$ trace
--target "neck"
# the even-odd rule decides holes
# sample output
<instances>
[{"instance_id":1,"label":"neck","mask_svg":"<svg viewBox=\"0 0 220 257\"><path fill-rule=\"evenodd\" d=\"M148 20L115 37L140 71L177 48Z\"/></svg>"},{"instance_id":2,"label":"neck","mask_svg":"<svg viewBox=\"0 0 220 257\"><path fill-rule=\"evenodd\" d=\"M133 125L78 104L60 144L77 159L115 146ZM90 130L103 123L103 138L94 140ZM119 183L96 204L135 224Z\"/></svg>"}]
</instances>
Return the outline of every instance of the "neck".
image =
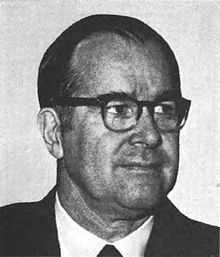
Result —
<instances>
[{"instance_id":1,"label":"neck","mask_svg":"<svg viewBox=\"0 0 220 257\"><path fill-rule=\"evenodd\" d=\"M71 179L68 175L63 164L58 164L58 194L61 205L74 221L87 230L101 238L105 240L110 242L114 242L126 236L141 226L149 217L148 215L132 210L128 210L121 207L120 212L118 207L108 203L103 203L96 199L92 199L88 197L86 193L81 190Z\"/></svg>"}]
</instances>

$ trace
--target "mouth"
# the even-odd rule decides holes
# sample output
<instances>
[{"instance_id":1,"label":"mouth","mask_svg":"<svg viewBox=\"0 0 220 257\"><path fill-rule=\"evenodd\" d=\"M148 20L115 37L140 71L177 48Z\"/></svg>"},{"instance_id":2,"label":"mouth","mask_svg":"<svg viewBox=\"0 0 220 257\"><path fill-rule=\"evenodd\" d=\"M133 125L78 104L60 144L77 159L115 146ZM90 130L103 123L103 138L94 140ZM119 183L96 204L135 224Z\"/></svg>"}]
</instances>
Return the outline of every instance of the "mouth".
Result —
<instances>
[{"instance_id":1,"label":"mouth","mask_svg":"<svg viewBox=\"0 0 220 257\"><path fill-rule=\"evenodd\" d=\"M158 163L148 163L134 162L130 162L128 163L124 163L119 165L120 168L141 173L158 172L160 170L160 166L162 166Z\"/></svg>"}]
</instances>

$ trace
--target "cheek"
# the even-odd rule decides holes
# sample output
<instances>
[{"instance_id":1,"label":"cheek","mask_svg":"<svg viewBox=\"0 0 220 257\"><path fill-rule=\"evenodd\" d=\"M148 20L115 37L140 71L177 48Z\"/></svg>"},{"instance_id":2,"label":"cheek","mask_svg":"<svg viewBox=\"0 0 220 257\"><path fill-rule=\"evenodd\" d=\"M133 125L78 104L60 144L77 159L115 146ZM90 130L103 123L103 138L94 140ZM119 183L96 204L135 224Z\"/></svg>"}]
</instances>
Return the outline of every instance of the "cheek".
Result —
<instances>
[{"instance_id":1,"label":"cheek","mask_svg":"<svg viewBox=\"0 0 220 257\"><path fill-rule=\"evenodd\" d=\"M171 162L175 162L178 161L179 149L179 134L177 133L167 133L164 135L162 135L163 148L166 152Z\"/></svg>"},{"instance_id":2,"label":"cheek","mask_svg":"<svg viewBox=\"0 0 220 257\"><path fill-rule=\"evenodd\" d=\"M112 174L111 171L112 161L112 157L114 150L114 146L117 142L116 141L117 138L112 137L111 132L106 129L101 119L89 116L88 116L80 123L78 123L77 128L75 125L75 130L65 133L64 140L64 155L67 171L72 180L79 184L84 186L90 192L94 191L95 194L102 194L108 183L110 183Z\"/></svg>"},{"instance_id":3,"label":"cheek","mask_svg":"<svg viewBox=\"0 0 220 257\"><path fill-rule=\"evenodd\" d=\"M163 135L162 136L163 146L163 150L166 154L167 158L167 161L165 165L164 166L163 172L164 178L164 186L166 191L169 192L173 187L175 183L178 171L179 155L179 133L167 133Z\"/></svg>"},{"instance_id":4,"label":"cheek","mask_svg":"<svg viewBox=\"0 0 220 257\"><path fill-rule=\"evenodd\" d=\"M105 129L99 129L98 130L96 126L91 126L89 132L90 136L86 135L86 143L84 149L84 155L88 158L85 163L89 164L89 167L96 176L101 176L103 181L105 181L105 185L112 180L112 162L114 154L114 151L116 147L118 142L118 138L113 137L110 132Z\"/></svg>"}]
</instances>

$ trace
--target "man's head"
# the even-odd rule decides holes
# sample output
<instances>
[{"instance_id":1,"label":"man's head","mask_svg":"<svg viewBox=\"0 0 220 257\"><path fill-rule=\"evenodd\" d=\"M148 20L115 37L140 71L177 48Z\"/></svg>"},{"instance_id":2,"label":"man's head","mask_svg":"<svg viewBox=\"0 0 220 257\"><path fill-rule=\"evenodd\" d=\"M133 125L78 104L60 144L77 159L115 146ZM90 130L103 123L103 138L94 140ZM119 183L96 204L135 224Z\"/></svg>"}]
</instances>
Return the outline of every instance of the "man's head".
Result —
<instances>
[{"instance_id":1,"label":"man's head","mask_svg":"<svg viewBox=\"0 0 220 257\"><path fill-rule=\"evenodd\" d=\"M177 63L172 51L166 42L153 30L145 24L135 19L127 17L107 15L98 15L88 17L74 24L64 32L50 47L45 54L40 66L39 73L38 88L40 105L42 109L39 115L41 130L48 148L52 155L58 159L63 172L67 175L74 187L78 189L89 204L106 211L112 210L119 213L123 213L127 210L149 211L158 204L163 197L173 188L177 175L179 151L179 129L183 124L178 120L182 118L175 116L174 109L182 109L185 105L173 99L181 99L179 72ZM70 98L92 98L92 100L74 99L80 103L74 105L74 101ZM181 113L185 115L189 109L185 108Z\"/></svg>"}]
</instances>

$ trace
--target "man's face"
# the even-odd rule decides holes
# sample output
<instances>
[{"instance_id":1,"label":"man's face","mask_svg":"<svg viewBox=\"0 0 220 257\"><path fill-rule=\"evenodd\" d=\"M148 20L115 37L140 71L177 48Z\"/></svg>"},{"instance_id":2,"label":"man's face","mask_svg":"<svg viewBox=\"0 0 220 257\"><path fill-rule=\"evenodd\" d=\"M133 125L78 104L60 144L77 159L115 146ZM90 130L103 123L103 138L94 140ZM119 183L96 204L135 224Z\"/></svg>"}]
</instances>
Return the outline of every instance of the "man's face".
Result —
<instances>
[{"instance_id":1,"label":"man's face","mask_svg":"<svg viewBox=\"0 0 220 257\"><path fill-rule=\"evenodd\" d=\"M99 107L84 106L73 108L72 130L66 130L63 134L64 161L66 170L74 185L78 187L85 200L91 205L97 205L103 212L112 210L124 213L128 210L147 211L159 203L160 199L170 191L175 183L178 166L178 147L179 133L163 133L159 132L152 120L146 106L138 123L131 131L119 133L108 130L104 125ZM149 42L143 46L131 42L127 43L118 37L111 35L104 35L80 45L77 50L72 62L77 64L77 69L83 78L82 84L74 97L95 97L112 92L124 92L132 95L139 100L153 101L163 94L178 89L178 82L173 79L167 59L158 44Z\"/></svg>"}]
</instances>

